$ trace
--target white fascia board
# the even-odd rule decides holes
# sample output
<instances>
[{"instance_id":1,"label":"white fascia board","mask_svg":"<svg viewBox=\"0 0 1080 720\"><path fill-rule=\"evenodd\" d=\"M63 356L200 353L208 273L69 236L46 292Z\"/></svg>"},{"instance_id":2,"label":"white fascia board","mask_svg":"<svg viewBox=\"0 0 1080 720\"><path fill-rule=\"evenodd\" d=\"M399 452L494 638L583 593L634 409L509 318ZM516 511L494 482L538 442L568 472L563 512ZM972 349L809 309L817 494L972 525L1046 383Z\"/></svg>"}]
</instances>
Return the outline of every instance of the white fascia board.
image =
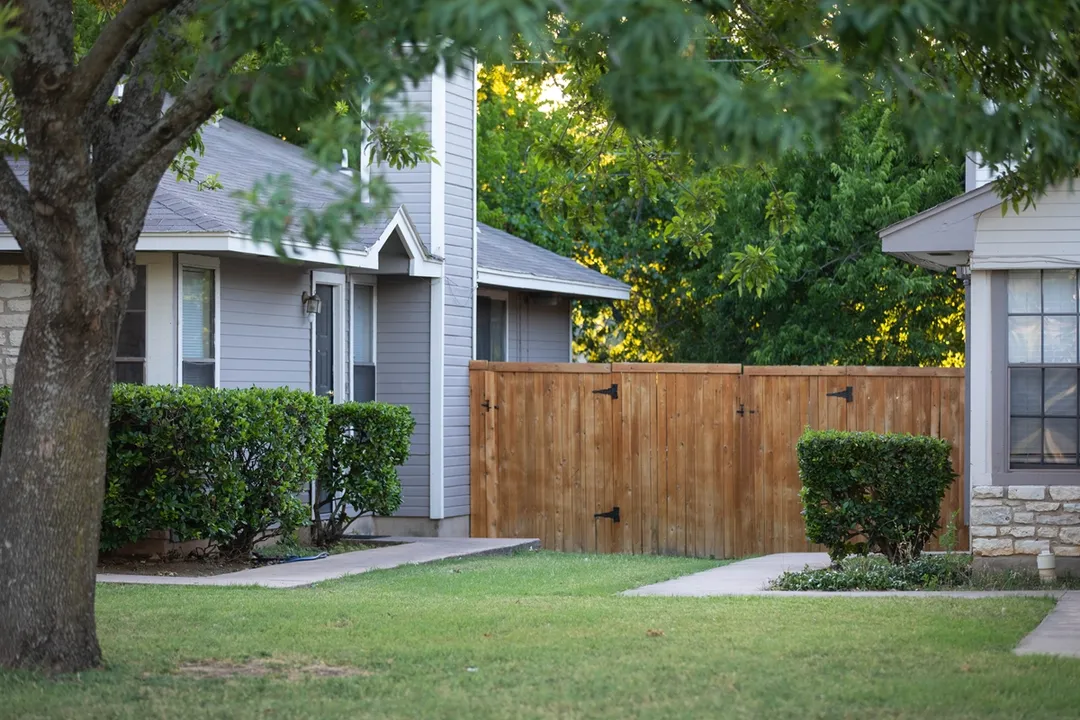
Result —
<instances>
[{"instance_id":1,"label":"white fascia board","mask_svg":"<svg viewBox=\"0 0 1080 720\"><path fill-rule=\"evenodd\" d=\"M530 274L505 271L491 270L480 268L477 273L478 284L539 292L547 292L580 297L600 298L618 300L628 300L631 292L628 287L619 288L576 281L557 280L538 277Z\"/></svg>"},{"instance_id":2,"label":"white fascia board","mask_svg":"<svg viewBox=\"0 0 1080 720\"><path fill-rule=\"evenodd\" d=\"M439 259L429 257L425 251L415 227L400 208L376 245L363 251L347 249L336 252L328 248L314 248L293 244L287 245L288 256L292 259L314 264L363 270L378 270L378 251L395 229L400 230L410 257L410 276L431 278L443 276L443 263ZM246 236L233 233L142 233L136 247L137 252L232 253L277 259L282 259L269 243L257 242ZM9 234L0 234L0 252L21 251L14 237Z\"/></svg>"},{"instance_id":3,"label":"white fascia board","mask_svg":"<svg viewBox=\"0 0 1080 720\"><path fill-rule=\"evenodd\" d=\"M136 247L136 252L227 253L245 254L277 259L281 258L269 243L257 242L246 236L230 233L142 233ZM344 249L337 253L328 248L316 248L290 244L286 246L290 258L316 264L374 270L378 268L378 256L363 251ZM5 234L0 236L0 251L16 251L20 249L13 236Z\"/></svg>"}]
</instances>

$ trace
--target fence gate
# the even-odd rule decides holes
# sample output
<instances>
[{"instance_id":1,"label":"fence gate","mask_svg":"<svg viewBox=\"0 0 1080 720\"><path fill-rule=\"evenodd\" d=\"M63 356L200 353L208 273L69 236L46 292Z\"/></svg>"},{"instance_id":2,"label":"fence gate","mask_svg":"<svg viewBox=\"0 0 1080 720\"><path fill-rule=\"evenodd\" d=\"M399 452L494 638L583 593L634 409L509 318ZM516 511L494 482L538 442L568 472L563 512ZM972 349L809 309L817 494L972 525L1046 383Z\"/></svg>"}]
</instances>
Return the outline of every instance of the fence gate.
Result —
<instances>
[{"instance_id":1,"label":"fence gate","mask_svg":"<svg viewBox=\"0 0 1080 720\"><path fill-rule=\"evenodd\" d=\"M819 549L805 541L794 444L805 427L921 433L943 437L953 442L953 467L963 470L964 394L962 370L934 368L746 367L735 365L474 363L471 372L471 530L474 537L539 537L546 549L725 557ZM957 509L961 542L966 546L962 478L953 485L942 506L944 520Z\"/></svg>"}]
</instances>

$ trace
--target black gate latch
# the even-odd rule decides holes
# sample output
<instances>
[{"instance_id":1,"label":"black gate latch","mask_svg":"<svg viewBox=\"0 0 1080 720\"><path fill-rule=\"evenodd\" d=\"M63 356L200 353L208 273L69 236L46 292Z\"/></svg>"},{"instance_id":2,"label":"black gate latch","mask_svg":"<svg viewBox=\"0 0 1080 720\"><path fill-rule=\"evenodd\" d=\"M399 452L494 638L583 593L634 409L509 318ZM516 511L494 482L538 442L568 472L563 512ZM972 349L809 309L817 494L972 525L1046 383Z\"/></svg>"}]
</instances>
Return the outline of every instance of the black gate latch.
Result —
<instances>
[{"instance_id":1,"label":"black gate latch","mask_svg":"<svg viewBox=\"0 0 1080 720\"><path fill-rule=\"evenodd\" d=\"M844 390L835 392L827 393L827 397L837 397L845 399L848 404L853 402L853 386L847 386Z\"/></svg>"},{"instance_id":2,"label":"black gate latch","mask_svg":"<svg viewBox=\"0 0 1080 720\"><path fill-rule=\"evenodd\" d=\"M620 509L618 506L614 506L612 510L608 512L594 514L594 518L610 518L616 523L620 523Z\"/></svg>"},{"instance_id":3,"label":"black gate latch","mask_svg":"<svg viewBox=\"0 0 1080 720\"><path fill-rule=\"evenodd\" d=\"M608 395L614 399L618 399L618 384L614 382L609 388L591 391L595 394L603 394Z\"/></svg>"},{"instance_id":4,"label":"black gate latch","mask_svg":"<svg viewBox=\"0 0 1080 720\"><path fill-rule=\"evenodd\" d=\"M497 405L492 405L489 400L485 400L481 405L485 410L497 409L500 407Z\"/></svg>"}]
</instances>

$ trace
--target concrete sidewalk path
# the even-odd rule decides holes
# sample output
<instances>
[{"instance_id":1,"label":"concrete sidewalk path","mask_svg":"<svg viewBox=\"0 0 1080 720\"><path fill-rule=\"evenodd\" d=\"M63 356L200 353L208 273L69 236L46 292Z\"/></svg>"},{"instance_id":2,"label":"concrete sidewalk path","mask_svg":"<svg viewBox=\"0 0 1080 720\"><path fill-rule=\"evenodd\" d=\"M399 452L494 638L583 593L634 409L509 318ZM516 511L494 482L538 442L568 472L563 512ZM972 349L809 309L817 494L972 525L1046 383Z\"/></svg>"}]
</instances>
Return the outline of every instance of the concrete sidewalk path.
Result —
<instances>
[{"instance_id":1,"label":"concrete sidewalk path","mask_svg":"<svg viewBox=\"0 0 1080 720\"><path fill-rule=\"evenodd\" d=\"M1051 655L1080 658L1080 591L1072 591L1066 593L1058 602L1055 608L1049 613L1035 630L1023 639L1014 652L1019 655Z\"/></svg>"},{"instance_id":2,"label":"concrete sidewalk path","mask_svg":"<svg viewBox=\"0 0 1080 720\"><path fill-rule=\"evenodd\" d=\"M107 583L167 585L230 586L244 585L277 588L293 588L374 570L395 568L402 565L426 563L447 559L490 555L509 554L516 550L539 549L539 539L427 538L400 537L381 539L402 544L334 555L320 560L277 564L213 576L193 577L122 574L99 574L96 581Z\"/></svg>"},{"instance_id":3,"label":"concrete sidewalk path","mask_svg":"<svg viewBox=\"0 0 1080 720\"><path fill-rule=\"evenodd\" d=\"M817 591L771 591L767 589L769 582L785 572L828 567L830 563L827 553L781 553L743 560L709 570L626 591L622 595L635 596L675 596L698 597L731 596L861 598L874 597L946 597L974 599L1015 596L1024 597L1050 597L1059 598L1066 594L1063 590L999 591L853 591L839 592Z\"/></svg>"},{"instance_id":4,"label":"concrete sidewalk path","mask_svg":"<svg viewBox=\"0 0 1080 720\"><path fill-rule=\"evenodd\" d=\"M655 595L666 596L694 596L699 597L741 595L756 595L765 593L769 582L787 571L828 567L831 562L827 553L780 553L739 561L705 571L642 587L627 591L622 594L637 596Z\"/></svg>"}]
</instances>

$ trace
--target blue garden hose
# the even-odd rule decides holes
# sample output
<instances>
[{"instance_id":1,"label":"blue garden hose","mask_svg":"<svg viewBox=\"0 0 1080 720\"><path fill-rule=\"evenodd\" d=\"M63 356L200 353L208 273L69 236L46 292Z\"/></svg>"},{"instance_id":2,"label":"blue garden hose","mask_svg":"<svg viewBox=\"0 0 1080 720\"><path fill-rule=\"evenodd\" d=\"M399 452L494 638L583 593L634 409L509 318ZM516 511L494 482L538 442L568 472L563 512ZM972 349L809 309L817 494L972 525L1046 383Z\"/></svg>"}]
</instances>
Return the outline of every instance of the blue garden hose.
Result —
<instances>
[{"instance_id":1,"label":"blue garden hose","mask_svg":"<svg viewBox=\"0 0 1080 720\"><path fill-rule=\"evenodd\" d=\"M280 560L277 564L316 560L329 557L329 552L324 552L313 556L288 556Z\"/></svg>"}]
</instances>

